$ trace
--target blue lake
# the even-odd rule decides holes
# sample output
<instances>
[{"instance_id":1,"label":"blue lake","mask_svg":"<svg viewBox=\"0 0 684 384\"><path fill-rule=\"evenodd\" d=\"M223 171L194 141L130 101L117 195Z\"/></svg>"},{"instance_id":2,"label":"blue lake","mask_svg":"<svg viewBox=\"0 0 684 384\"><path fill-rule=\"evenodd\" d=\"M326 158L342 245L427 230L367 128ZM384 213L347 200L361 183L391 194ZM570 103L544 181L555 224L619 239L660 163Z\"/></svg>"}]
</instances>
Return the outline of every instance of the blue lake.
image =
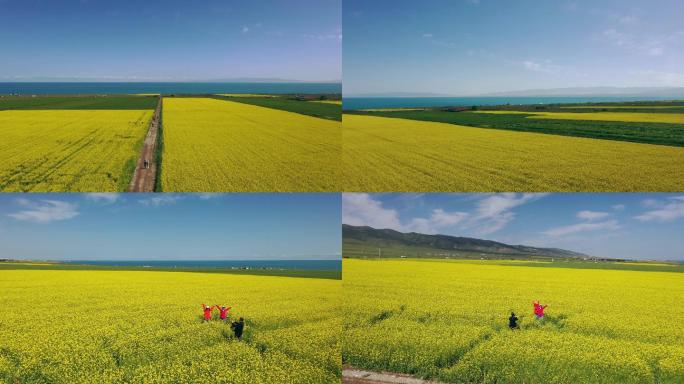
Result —
<instances>
[{"instance_id":1,"label":"blue lake","mask_svg":"<svg viewBox=\"0 0 684 384\"><path fill-rule=\"evenodd\" d=\"M139 267L178 268L224 268L289 269L320 270L341 270L341 260L336 260L77 260L64 262L68 264L72 264L106 266Z\"/></svg>"}]
</instances>

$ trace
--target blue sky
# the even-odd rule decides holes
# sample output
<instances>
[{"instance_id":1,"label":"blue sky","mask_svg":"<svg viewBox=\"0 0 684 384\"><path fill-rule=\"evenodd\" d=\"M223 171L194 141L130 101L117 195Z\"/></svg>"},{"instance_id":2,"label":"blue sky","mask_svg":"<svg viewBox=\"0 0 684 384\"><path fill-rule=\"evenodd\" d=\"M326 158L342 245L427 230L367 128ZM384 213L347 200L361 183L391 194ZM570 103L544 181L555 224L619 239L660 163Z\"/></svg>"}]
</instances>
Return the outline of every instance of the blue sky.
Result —
<instances>
[{"instance_id":1,"label":"blue sky","mask_svg":"<svg viewBox=\"0 0 684 384\"><path fill-rule=\"evenodd\" d=\"M404 232L413 232L484 238L512 244L563 248L596 256L635 259L684 260L684 194L646 193L620 194L616 193L524 194L436 194L343 194L342 201L343 208L342 222L351 225L366 225L378 228L389 228Z\"/></svg>"},{"instance_id":2,"label":"blue sky","mask_svg":"<svg viewBox=\"0 0 684 384\"><path fill-rule=\"evenodd\" d=\"M175 81L244 78L277 78L312 81L341 80L341 0L261 0L257 1L223 0L186 1L182 0L0 0L0 81L64 80L103 81Z\"/></svg>"},{"instance_id":3,"label":"blue sky","mask_svg":"<svg viewBox=\"0 0 684 384\"><path fill-rule=\"evenodd\" d=\"M542 1L534 0L507 1L499 0L345 0L343 10L344 93L348 95L370 93L415 92L467 95L516 90L596 86L684 86L684 2L677 0L605 0L601 1L579 0Z\"/></svg>"},{"instance_id":4,"label":"blue sky","mask_svg":"<svg viewBox=\"0 0 684 384\"><path fill-rule=\"evenodd\" d=\"M1 193L0 198L0 258L71 260L141 260L200 259L205 260L228 259L240 260L255 259L339 259L341 242L340 223L340 194L76 194L21 194Z\"/></svg>"}]
</instances>

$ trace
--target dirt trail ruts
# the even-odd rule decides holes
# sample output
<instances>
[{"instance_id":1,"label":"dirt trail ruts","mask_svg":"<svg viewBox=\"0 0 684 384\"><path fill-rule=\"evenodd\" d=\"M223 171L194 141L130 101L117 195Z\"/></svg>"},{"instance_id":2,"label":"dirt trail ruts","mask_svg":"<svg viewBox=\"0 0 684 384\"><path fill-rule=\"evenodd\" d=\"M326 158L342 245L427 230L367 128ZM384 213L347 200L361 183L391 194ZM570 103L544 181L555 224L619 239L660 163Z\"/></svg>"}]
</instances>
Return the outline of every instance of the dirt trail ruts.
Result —
<instances>
[{"instance_id":1,"label":"dirt trail ruts","mask_svg":"<svg viewBox=\"0 0 684 384\"><path fill-rule=\"evenodd\" d=\"M132 180L128 188L128 192L154 192L156 178L158 165L156 155L156 150L159 128L162 123L161 119L162 113L162 96L160 95L157 107L151 120L149 128L143 144L143 147L134 172ZM145 161L149 162L145 168Z\"/></svg>"},{"instance_id":2,"label":"dirt trail ruts","mask_svg":"<svg viewBox=\"0 0 684 384\"><path fill-rule=\"evenodd\" d=\"M362 370L351 367L344 367L342 375L342 383L345 384L442 384L439 382L420 379L409 375L387 372L375 372Z\"/></svg>"}]
</instances>

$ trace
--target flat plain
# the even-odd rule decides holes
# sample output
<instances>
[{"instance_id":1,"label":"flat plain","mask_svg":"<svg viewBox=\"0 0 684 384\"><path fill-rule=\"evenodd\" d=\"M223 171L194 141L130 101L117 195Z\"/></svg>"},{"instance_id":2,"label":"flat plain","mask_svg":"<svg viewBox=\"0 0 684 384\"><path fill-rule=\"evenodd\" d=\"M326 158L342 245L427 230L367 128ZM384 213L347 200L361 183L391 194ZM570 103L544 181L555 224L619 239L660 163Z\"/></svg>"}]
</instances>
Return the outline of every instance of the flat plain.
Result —
<instances>
[{"instance_id":1,"label":"flat plain","mask_svg":"<svg viewBox=\"0 0 684 384\"><path fill-rule=\"evenodd\" d=\"M565 263L432 260L369 260L345 259L343 284L345 312L343 353L343 363L359 368L404 373L456 383L569 383L573 382L594 383L678 383L684 381L684 332L679 324L684 318L684 309L680 304L684 298L684 274L681 267L670 266L673 272L655 272L646 270L612 270L609 265L603 268L568 267ZM545 318L539 321L533 317L533 299L548 305ZM520 318L520 329L508 329L508 318L512 310Z\"/></svg>"},{"instance_id":2,"label":"flat plain","mask_svg":"<svg viewBox=\"0 0 684 384\"><path fill-rule=\"evenodd\" d=\"M282 382L335 383L340 381L341 320L341 280L188 272L64 270L26 270L17 265L15 269L0 270L0 372L0 382L13 383L166 383L170 382L267 383ZM234 339L229 324L216 320L202 322L202 303L233 306L230 312L231 321L243 316L247 324L242 342Z\"/></svg>"},{"instance_id":3,"label":"flat plain","mask_svg":"<svg viewBox=\"0 0 684 384\"><path fill-rule=\"evenodd\" d=\"M131 179L140 148L152 116L153 110L119 109L45 109L41 110L4 110L0 112L0 192L109 192L124 191Z\"/></svg>"},{"instance_id":4,"label":"flat plain","mask_svg":"<svg viewBox=\"0 0 684 384\"><path fill-rule=\"evenodd\" d=\"M339 185L341 134L341 124L336 121L238 102L208 98L169 98L164 98L161 182L161 189L166 192L220 192L245 191L258 192L337 191Z\"/></svg>"},{"instance_id":5,"label":"flat plain","mask_svg":"<svg viewBox=\"0 0 684 384\"><path fill-rule=\"evenodd\" d=\"M384 117L354 114L344 114L343 147L343 190L365 192L426 192L447 191L480 192L513 191L539 192L554 191L612 192L619 191L678 191L684 189L684 148L668 145L656 145L583 137L573 134L551 134L466 126L432 121L420 111L405 112L378 112ZM444 118L467 116L498 116L478 113L433 112ZM567 120L557 120L561 129L567 128ZM684 137L676 132L676 141ZM548 122L534 119L544 125Z\"/></svg>"}]
</instances>

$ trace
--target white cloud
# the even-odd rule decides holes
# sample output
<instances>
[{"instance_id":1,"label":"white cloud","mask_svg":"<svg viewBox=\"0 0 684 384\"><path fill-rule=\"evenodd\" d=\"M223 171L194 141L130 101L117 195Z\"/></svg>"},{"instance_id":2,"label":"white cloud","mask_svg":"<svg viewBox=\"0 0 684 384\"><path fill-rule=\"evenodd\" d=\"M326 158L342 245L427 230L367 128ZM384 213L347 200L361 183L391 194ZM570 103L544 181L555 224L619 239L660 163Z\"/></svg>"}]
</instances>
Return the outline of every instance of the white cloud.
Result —
<instances>
[{"instance_id":1,"label":"white cloud","mask_svg":"<svg viewBox=\"0 0 684 384\"><path fill-rule=\"evenodd\" d=\"M582 77L586 76L586 74L579 72L571 67L562 65L555 64L553 61L548 59L540 61L538 60L529 59L520 61L516 60L505 60L506 63L519 67L532 72L554 75L560 75Z\"/></svg>"},{"instance_id":2,"label":"white cloud","mask_svg":"<svg viewBox=\"0 0 684 384\"><path fill-rule=\"evenodd\" d=\"M511 209L539 199L547 195L546 194L536 193L526 193L522 194L510 193L503 193L491 195L479 201L477 204L476 210L471 220L471 224L477 227L477 231L482 234L490 234L498 231L504 228L515 218L515 214Z\"/></svg>"},{"instance_id":3,"label":"white cloud","mask_svg":"<svg viewBox=\"0 0 684 384\"><path fill-rule=\"evenodd\" d=\"M579 211L576 216L581 219L589 221L593 221L603 219L611 215L607 212L602 212L586 210L582 210L584 211Z\"/></svg>"},{"instance_id":4,"label":"white cloud","mask_svg":"<svg viewBox=\"0 0 684 384\"><path fill-rule=\"evenodd\" d=\"M422 36L424 38L432 38L433 36L433 34L431 33L423 33Z\"/></svg>"},{"instance_id":5,"label":"white cloud","mask_svg":"<svg viewBox=\"0 0 684 384\"><path fill-rule=\"evenodd\" d=\"M341 41L342 39L342 35L341 31L337 31L339 32L324 33L312 34L302 34L301 36L305 38L318 40L322 41L329 40L337 40Z\"/></svg>"},{"instance_id":6,"label":"white cloud","mask_svg":"<svg viewBox=\"0 0 684 384\"><path fill-rule=\"evenodd\" d=\"M460 223L468 217L468 214L464 212L448 212L441 209L433 209L429 217L425 218L420 217L412 218L407 224L402 224L399 214L396 210L383 207L381 202L373 199L370 194L347 193L342 196L343 209L342 220L345 224L361 226L369 226L382 229L387 228L405 232L438 233L440 229L451 227Z\"/></svg>"},{"instance_id":7,"label":"white cloud","mask_svg":"<svg viewBox=\"0 0 684 384\"><path fill-rule=\"evenodd\" d=\"M543 232L543 234L554 237L558 237L577 233L582 232L590 232L602 230L616 230L620 228L619 224L617 220L607 220L609 221L597 222L587 222L564 226L553 228Z\"/></svg>"},{"instance_id":8,"label":"white cloud","mask_svg":"<svg viewBox=\"0 0 684 384\"><path fill-rule=\"evenodd\" d=\"M345 224L361 226L365 225L377 228L388 228L406 232L437 233L443 233L447 230L457 229L463 231L471 230L482 235L491 234L502 229L515 218L514 208L541 198L547 194L523 194L509 193L488 195L476 202L473 212L449 211L439 208L433 209L428 217L414 217L409 220L402 221L397 210L383 207L381 202L373 199L371 195L365 194L345 193L342 198L343 208L342 220Z\"/></svg>"},{"instance_id":9,"label":"white cloud","mask_svg":"<svg viewBox=\"0 0 684 384\"><path fill-rule=\"evenodd\" d=\"M647 207L655 208L634 217L636 219L644 222L653 221L658 221L662 222L673 221L679 219L684 218L684 196L676 196L668 199L668 201L661 202L656 200L651 200L645 201Z\"/></svg>"},{"instance_id":10,"label":"white cloud","mask_svg":"<svg viewBox=\"0 0 684 384\"><path fill-rule=\"evenodd\" d=\"M402 227L402 230L407 231L432 234L438 233L443 229L452 227L464 221L469 215L468 213L455 211L456 212L447 212L442 209L433 209L429 218L413 218L410 223Z\"/></svg>"},{"instance_id":11,"label":"white cloud","mask_svg":"<svg viewBox=\"0 0 684 384\"><path fill-rule=\"evenodd\" d=\"M181 199L181 196L165 194L160 194L160 195L139 200L139 203L148 206L152 206L156 207L166 205L174 204Z\"/></svg>"},{"instance_id":12,"label":"white cloud","mask_svg":"<svg viewBox=\"0 0 684 384\"><path fill-rule=\"evenodd\" d=\"M243 34L249 32L250 28L249 27L245 25L245 26L242 27L242 32Z\"/></svg>"},{"instance_id":13,"label":"white cloud","mask_svg":"<svg viewBox=\"0 0 684 384\"><path fill-rule=\"evenodd\" d=\"M344 193L342 196L342 219L343 223L357 226L370 226L376 228L390 228L399 230L401 227L399 216L396 210L384 208L380 202L373 199L369 194L361 193Z\"/></svg>"},{"instance_id":14,"label":"white cloud","mask_svg":"<svg viewBox=\"0 0 684 384\"><path fill-rule=\"evenodd\" d=\"M218 198L222 196L222 193L198 193L197 195L199 199L204 200L208 200Z\"/></svg>"},{"instance_id":15,"label":"white cloud","mask_svg":"<svg viewBox=\"0 0 684 384\"><path fill-rule=\"evenodd\" d=\"M120 198L120 194L116 193L86 193L85 198L90 201L107 204L112 204L116 202Z\"/></svg>"},{"instance_id":16,"label":"white cloud","mask_svg":"<svg viewBox=\"0 0 684 384\"><path fill-rule=\"evenodd\" d=\"M617 205L613 205L611 208L616 211L622 211L627 207L623 204L615 204Z\"/></svg>"},{"instance_id":17,"label":"white cloud","mask_svg":"<svg viewBox=\"0 0 684 384\"><path fill-rule=\"evenodd\" d=\"M52 200L31 201L27 199L18 199L17 203L27 209L6 215L17 220L41 223L48 223L54 221L58 221L71 219L79 215L76 205L62 201Z\"/></svg>"}]
</instances>

